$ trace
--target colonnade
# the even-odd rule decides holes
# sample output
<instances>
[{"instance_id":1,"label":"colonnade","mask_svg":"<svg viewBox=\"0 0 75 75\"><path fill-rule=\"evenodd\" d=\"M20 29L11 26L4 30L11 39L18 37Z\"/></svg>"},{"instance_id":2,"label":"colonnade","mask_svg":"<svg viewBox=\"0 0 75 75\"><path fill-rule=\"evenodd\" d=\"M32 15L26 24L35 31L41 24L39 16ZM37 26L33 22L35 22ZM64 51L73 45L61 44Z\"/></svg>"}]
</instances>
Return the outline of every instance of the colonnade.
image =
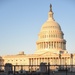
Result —
<instances>
[{"instance_id":1,"label":"colonnade","mask_svg":"<svg viewBox=\"0 0 75 75\"><path fill-rule=\"evenodd\" d=\"M38 51L40 49L46 49L44 48L53 49L59 49L60 48L64 50L66 49L66 43L62 42L39 42L38 44L37 42L37 47Z\"/></svg>"},{"instance_id":2,"label":"colonnade","mask_svg":"<svg viewBox=\"0 0 75 75\"><path fill-rule=\"evenodd\" d=\"M48 63L46 64L50 63L50 65L71 65L71 58L69 57L65 57L63 58L62 56L61 60L59 57L54 58L56 57L52 57L50 58L29 58L29 65L40 65L41 62Z\"/></svg>"}]
</instances>

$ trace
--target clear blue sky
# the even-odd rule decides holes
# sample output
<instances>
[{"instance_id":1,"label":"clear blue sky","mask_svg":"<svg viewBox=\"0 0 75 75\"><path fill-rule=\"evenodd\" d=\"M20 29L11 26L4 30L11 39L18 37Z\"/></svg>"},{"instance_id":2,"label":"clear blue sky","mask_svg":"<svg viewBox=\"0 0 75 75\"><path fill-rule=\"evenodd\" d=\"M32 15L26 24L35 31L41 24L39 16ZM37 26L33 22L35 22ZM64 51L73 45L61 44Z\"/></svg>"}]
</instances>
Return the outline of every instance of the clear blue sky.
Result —
<instances>
[{"instance_id":1,"label":"clear blue sky","mask_svg":"<svg viewBox=\"0 0 75 75\"><path fill-rule=\"evenodd\" d=\"M16 54L21 51L23 51L27 54L33 54L36 49L36 42L38 38L38 34L40 31L42 24L46 21L48 17L49 7L50 3L52 4L53 8L54 16L55 20L59 23L61 27L63 32L64 32L64 38L65 38L67 42L66 44L68 52L73 53L75 53L75 0L0 0L0 55L3 55Z\"/></svg>"}]
</instances>

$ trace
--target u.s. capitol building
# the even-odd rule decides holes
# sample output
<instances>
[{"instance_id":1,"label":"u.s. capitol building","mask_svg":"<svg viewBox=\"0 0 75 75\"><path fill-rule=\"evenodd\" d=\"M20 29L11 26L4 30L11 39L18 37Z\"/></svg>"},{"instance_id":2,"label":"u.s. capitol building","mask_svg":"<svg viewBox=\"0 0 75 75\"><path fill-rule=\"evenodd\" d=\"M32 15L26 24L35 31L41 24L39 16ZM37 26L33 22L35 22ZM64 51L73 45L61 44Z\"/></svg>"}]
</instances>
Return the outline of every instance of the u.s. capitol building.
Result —
<instances>
[{"instance_id":1,"label":"u.s. capitol building","mask_svg":"<svg viewBox=\"0 0 75 75\"><path fill-rule=\"evenodd\" d=\"M48 13L48 17L47 21L43 24L40 31L38 35L38 40L36 42L36 49L34 53L35 54L24 54L24 53L23 51L15 55L11 55L3 56L0 57L0 65L5 65L7 63L11 63L13 65L38 65L42 62L44 62L48 64L49 62L51 66L52 65L60 65L60 57L61 59L61 65L71 65L71 64L75 65L75 54L72 54L68 53L67 49L66 51L66 40L64 38L64 34L62 30L60 25L56 22L53 16L53 14L54 14L52 9L52 5L50 5L50 11Z\"/></svg>"}]
</instances>

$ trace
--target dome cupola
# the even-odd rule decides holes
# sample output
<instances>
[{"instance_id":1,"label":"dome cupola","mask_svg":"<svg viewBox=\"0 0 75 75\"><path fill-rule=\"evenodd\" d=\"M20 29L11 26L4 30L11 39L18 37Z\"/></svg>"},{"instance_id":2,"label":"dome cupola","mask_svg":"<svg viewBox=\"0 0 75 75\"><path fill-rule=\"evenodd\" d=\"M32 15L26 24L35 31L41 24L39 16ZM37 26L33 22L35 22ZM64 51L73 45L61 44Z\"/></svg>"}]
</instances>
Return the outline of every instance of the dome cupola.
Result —
<instances>
[{"instance_id":1,"label":"dome cupola","mask_svg":"<svg viewBox=\"0 0 75 75\"><path fill-rule=\"evenodd\" d=\"M64 53L66 49L66 40L64 39L64 35L59 24L54 20L53 15L54 14L52 10L52 6L50 3L50 10L48 14L48 19L42 26L40 31L38 35L38 39L36 43L37 47L37 49L35 53L43 53L48 51L54 53L61 53L59 52Z\"/></svg>"}]
</instances>

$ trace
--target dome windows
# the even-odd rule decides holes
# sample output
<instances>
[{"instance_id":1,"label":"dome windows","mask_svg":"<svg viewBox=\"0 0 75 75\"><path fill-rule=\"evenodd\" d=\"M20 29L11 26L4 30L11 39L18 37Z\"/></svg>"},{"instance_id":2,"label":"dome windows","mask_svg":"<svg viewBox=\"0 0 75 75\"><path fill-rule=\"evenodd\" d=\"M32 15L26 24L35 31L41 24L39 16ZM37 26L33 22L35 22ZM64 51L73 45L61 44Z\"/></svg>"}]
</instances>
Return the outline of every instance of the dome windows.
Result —
<instances>
[{"instance_id":1,"label":"dome windows","mask_svg":"<svg viewBox=\"0 0 75 75\"><path fill-rule=\"evenodd\" d=\"M62 36L58 34L44 34L46 35L42 35L41 34L40 39L51 38L62 38Z\"/></svg>"},{"instance_id":2,"label":"dome windows","mask_svg":"<svg viewBox=\"0 0 75 75\"><path fill-rule=\"evenodd\" d=\"M46 26L44 27L43 28L43 29L48 28L48 29L51 28L52 30L52 28L56 29L54 28L59 29L57 26Z\"/></svg>"}]
</instances>

